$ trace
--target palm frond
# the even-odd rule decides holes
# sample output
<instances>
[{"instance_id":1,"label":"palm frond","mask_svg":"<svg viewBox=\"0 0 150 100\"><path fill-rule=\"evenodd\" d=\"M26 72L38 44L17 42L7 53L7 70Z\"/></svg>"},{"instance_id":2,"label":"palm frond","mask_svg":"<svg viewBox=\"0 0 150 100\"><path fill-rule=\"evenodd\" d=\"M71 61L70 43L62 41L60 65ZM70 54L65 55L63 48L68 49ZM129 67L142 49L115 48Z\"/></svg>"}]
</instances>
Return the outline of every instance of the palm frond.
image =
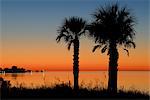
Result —
<instances>
[{"instance_id":1,"label":"palm frond","mask_svg":"<svg viewBox=\"0 0 150 100\"><path fill-rule=\"evenodd\" d=\"M94 47L92 51L92 52L96 52L94 51L102 46L101 45L98 45L94 46Z\"/></svg>"},{"instance_id":2,"label":"palm frond","mask_svg":"<svg viewBox=\"0 0 150 100\"><path fill-rule=\"evenodd\" d=\"M107 45L105 45L101 50L102 54L103 53L107 50Z\"/></svg>"},{"instance_id":3,"label":"palm frond","mask_svg":"<svg viewBox=\"0 0 150 100\"><path fill-rule=\"evenodd\" d=\"M130 47L136 48L136 46L134 42L132 41L128 41L124 44L126 48L132 48Z\"/></svg>"},{"instance_id":4,"label":"palm frond","mask_svg":"<svg viewBox=\"0 0 150 100\"><path fill-rule=\"evenodd\" d=\"M59 33L59 34L56 39L57 42L61 42L59 41L63 38L65 42L66 44L67 42L68 50L70 50L71 46L73 43L75 39L79 39L80 36L85 33L86 21L83 19L79 17L73 17L75 16L69 18L65 18L63 23L61 27L58 28L60 29L56 31Z\"/></svg>"},{"instance_id":5,"label":"palm frond","mask_svg":"<svg viewBox=\"0 0 150 100\"><path fill-rule=\"evenodd\" d=\"M66 43L73 39L74 38L70 35L66 35L64 38L64 39Z\"/></svg>"},{"instance_id":6,"label":"palm frond","mask_svg":"<svg viewBox=\"0 0 150 100\"><path fill-rule=\"evenodd\" d=\"M61 38L64 37L62 38L68 37L64 34L62 33L58 35L56 39L57 43L60 42Z\"/></svg>"},{"instance_id":7,"label":"palm frond","mask_svg":"<svg viewBox=\"0 0 150 100\"><path fill-rule=\"evenodd\" d=\"M68 49L69 51L74 40L71 40L68 44Z\"/></svg>"},{"instance_id":8,"label":"palm frond","mask_svg":"<svg viewBox=\"0 0 150 100\"><path fill-rule=\"evenodd\" d=\"M78 33L78 36L80 36L85 33L85 31L87 30L83 29Z\"/></svg>"},{"instance_id":9,"label":"palm frond","mask_svg":"<svg viewBox=\"0 0 150 100\"><path fill-rule=\"evenodd\" d=\"M133 48L136 48L136 46L135 42L130 41L126 43L131 44L132 44Z\"/></svg>"},{"instance_id":10,"label":"palm frond","mask_svg":"<svg viewBox=\"0 0 150 100\"><path fill-rule=\"evenodd\" d=\"M128 57L129 55L129 51L128 50L124 48L124 49L127 53Z\"/></svg>"},{"instance_id":11,"label":"palm frond","mask_svg":"<svg viewBox=\"0 0 150 100\"><path fill-rule=\"evenodd\" d=\"M107 55L111 54L110 53L110 50L108 50Z\"/></svg>"},{"instance_id":12,"label":"palm frond","mask_svg":"<svg viewBox=\"0 0 150 100\"><path fill-rule=\"evenodd\" d=\"M135 34L134 25L135 27L136 22L135 18L128 8L126 7L122 7L122 8L116 3L117 4L108 5L99 7L92 15L94 19L88 27L89 35L90 36L94 39L95 43L100 43L104 45L108 43L109 43L110 40L115 40L117 45L123 45L128 48L132 47L135 48L136 46L134 42L131 41L133 41ZM107 47L105 47L101 50L103 54L106 51ZM129 42L130 40L131 42ZM109 53L108 54L109 56Z\"/></svg>"},{"instance_id":13,"label":"palm frond","mask_svg":"<svg viewBox=\"0 0 150 100\"><path fill-rule=\"evenodd\" d=\"M64 22L64 23L63 27L64 25L68 30L69 31L73 33L71 34L79 34L83 29L84 31L84 29L86 25L86 21L79 17L78 17L72 16L74 17L70 17L69 19L66 18Z\"/></svg>"}]
</instances>

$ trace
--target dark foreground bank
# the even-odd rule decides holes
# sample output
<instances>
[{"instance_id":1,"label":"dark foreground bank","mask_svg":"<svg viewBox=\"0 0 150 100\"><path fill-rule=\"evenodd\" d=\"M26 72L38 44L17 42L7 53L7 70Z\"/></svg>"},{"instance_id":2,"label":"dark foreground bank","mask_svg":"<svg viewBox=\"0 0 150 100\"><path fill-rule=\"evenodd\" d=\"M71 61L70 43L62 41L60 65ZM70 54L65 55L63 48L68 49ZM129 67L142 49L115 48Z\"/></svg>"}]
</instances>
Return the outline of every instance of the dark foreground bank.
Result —
<instances>
[{"instance_id":1,"label":"dark foreground bank","mask_svg":"<svg viewBox=\"0 0 150 100\"><path fill-rule=\"evenodd\" d=\"M128 91L118 90L118 93L115 95L110 95L110 93L108 93L107 89L99 88L87 89L89 88L80 88L78 92L76 94L70 85L68 84L64 84L64 83L62 84L56 85L50 88L51 87L42 87L34 89L29 89L21 87L17 88L15 87L11 87L3 89L2 89L1 93L2 99L14 99L21 98L25 99L30 98L28 99L36 98L41 99L45 98L49 98L53 99L54 98L58 99L69 98L100 98L105 99L103 98L109 99L122 98L126 99L130 98L139 99L145 99L149 100L150 95L149 97L148 93L146 93L134 90L135 91Z\"/></svg>"}]
</instances>

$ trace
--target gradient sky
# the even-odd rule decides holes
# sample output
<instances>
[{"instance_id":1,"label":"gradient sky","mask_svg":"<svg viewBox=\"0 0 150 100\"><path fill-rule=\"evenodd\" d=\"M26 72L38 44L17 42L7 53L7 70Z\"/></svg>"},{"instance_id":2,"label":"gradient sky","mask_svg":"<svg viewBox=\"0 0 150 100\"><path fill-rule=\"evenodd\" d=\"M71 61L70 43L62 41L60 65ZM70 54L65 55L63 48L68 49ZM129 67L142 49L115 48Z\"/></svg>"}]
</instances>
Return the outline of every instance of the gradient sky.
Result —
<instances>
[{"instance_id":1,"label":"gradient sky","mask_svg":"<svg viewBox=\"0 0 150 100\"><path fill-rule=\"evenodd\" d=\"M116 0L1 0L0 4L0 16L1 20L0 29L1 30L0 34L0 66L5 67L10 67L13 65L30 69L72 69L73 50L68 51L65 43L57 44L55 40L57 35L57 31L58 27L62 24L64 18L71 16L77 16L82 17L89 22L92 20L91 14L95 11L96 8L100 6L111 2ZM131 9L131 11L137 19L137 24L135 27L136 33L137 31L135 41L137 46L136 49L130 49L130 56L128 57L125 52L120 46L119 51L120 54L118 64L119 62L119 69L140 69L142 70L149 69L149 59L150 55L149 50L149 42L150 44L149 37L150 39L149 32L149 24L148 26L149 20L149 8L150 4L149 0L118 0L120 6L126 6ZM86 38L82 37L80 47L80 69L104 69L108 67L108 57L105 52L105 54L101 54L98 50L94 53L92 53L92 49L94 45L93 41Z\"/></svg>"}]
</instances>

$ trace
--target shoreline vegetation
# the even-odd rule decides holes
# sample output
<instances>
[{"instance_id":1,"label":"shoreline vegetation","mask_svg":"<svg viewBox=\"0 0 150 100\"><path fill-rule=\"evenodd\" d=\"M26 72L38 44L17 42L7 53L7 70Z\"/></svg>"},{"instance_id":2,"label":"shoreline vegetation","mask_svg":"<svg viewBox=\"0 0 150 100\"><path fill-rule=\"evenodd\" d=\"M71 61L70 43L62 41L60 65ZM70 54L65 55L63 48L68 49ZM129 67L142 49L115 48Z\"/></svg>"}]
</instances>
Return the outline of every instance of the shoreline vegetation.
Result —
<instances>
[{"instance_id":1,"label":"shoreline vegetation","mask_svg":"<svg viewBox=\"0 0 150 100\"><path fill-rule=\"evenodd\" d=\"M31 89L32 88L28 88L22 87L20 84L20 87L11 87L11 85L9 81L5 80L2 78L0 78L0 82L2 82L1 87L1 97L5 99L26 98L24 99L31 98L65 98L102 98L106 99L113 98L120 98L118 99L124 98L129 99L127 98L136 99L146 99L148 100L150 97L150 95L148 93L137 90L127 90L121 89L117 90L117 94L114 95L110 94L108 90L104 88L100 87L88 88L90 87L83 87L84 85L80 87L79 88L78 92L76 93L73 88L69 82L67 83L56 84L51 87L48 87L44 86Z\"/></svg>"},{"instance_id":2,"label":"shoreline vegetation","mask_svg":"<svg viewBox=\"0 0 150 100\"><path fill-rule=\"evenodd\" d=\"M0 68L0 73L20 73L31 72L31 70L27 70L23 68L18 68L17 66L13 66L10 68L3 68L5 69Z\"/></svg>"},{"instance_id":3,"label":"shoreline vegetation","mask_svg":"<svg viewBox=\"0 0 150 100\"><path fill-rule=\"evenodd\" d=\"M0 74L7 73L20 73L33 72L45 72L58 71L72 71L72 69L61 69L57 70L59 69L55 70L49 70L51 69L47 70L30 70L22 68L16 66L17 67L17 71L13 70L13 68L14 66L10 67L12 68L3 68L5 69L0 68ZM150 71L150 70L145 69L141 70L143 69L120 69L117 71ZM108 71L108 69L92 69L88 70L84 69L80 69L79 71L90 71L88 72L93 71Z\"/></svg>"},{"instance_id":4,"label":"shoreline vegetation","mask_svg":"<svg viewBox=\"0 0 150 100\"><path fill-rule=\"evenodd\" d=\"M44 70L38 70L32 71L34 70L29 70L22 68L20 68L16 66L12 66L11 68L3 68L5 69L0 68L0 73L20 73L33 72L44 72Z\"/></svg>"}]
</instances>

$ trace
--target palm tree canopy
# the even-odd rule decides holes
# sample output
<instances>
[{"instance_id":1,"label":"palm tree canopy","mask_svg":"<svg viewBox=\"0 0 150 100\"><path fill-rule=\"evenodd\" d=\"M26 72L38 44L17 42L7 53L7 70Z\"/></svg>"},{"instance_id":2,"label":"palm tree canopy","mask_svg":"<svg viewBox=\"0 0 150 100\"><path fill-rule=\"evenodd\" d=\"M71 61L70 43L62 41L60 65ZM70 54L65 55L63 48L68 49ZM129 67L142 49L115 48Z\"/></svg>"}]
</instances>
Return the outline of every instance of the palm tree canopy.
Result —
<instances>
[{"instance_id":1,"label":"palm tree canopy","mask_svg":"<svg viewBox=\"0 0 150 100\"><path fill-rule=\"evenodd\" d=\"M93 49L93 51L98 48L104 46L102 50L102 52L106 52L104 51L106 50L108 45L109 45L110 41L114 41L119 45L124 45L125 48L135 47L135 43L134 43L133 39L135 35L134 24L135 26L135 17L131 15L130 10L125 7L121 8L119 7L117 3L115 4L109 5L105 7L98 8L97 11L93 14L94 19L93 23L90 24L92 25L89 25L88 29L90 33L90 36L94 37L95 41L95 43L99 43ZM125 50L127 50L126 48Z\"/></svg>"},{"instance_id":2,"label":"palm tree canopy","mask_svg":"<svg viewBox=\"0 0 150 100\"><path fill-rule=\"evenodd\" d=\"M57 42L61 42L59 41L63 38L68 45L68 50L70 50L71 45L74 41L76 36L78 39L81 35L85 33L85 31L86 21L79 17L70 17L69 19L65 18L63 25L58 29L58 32L59 34L56 39Z\"/></svg>"}]
</instances>

